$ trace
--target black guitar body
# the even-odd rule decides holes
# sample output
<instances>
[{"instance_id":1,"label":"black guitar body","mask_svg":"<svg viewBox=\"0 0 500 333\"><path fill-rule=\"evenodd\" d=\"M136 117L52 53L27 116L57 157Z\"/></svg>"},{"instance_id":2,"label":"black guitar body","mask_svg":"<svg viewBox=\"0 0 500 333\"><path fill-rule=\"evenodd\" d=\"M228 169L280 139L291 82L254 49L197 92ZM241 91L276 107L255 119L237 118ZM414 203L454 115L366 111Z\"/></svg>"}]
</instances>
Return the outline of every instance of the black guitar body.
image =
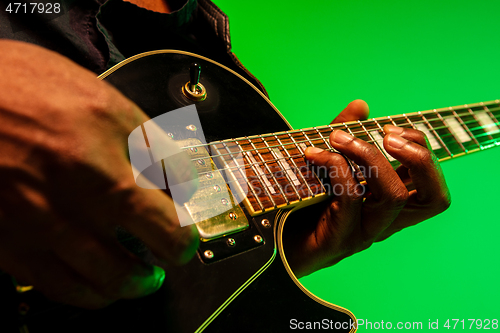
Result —
<instances>
[{"instance_id":1,"label":"black guitar body","mask_svg":"<svg viewBox=\"0 0 500 333\"><path fill-rule=\"evenodd\" d=\"M165 269L166 278L162 288L154 294L140 299L120 301L102 310L88 311L49 302L35 291L22 293L10 292L10 296L2 299L9 301L3 314L15 326L26 325L31 333L42 332L207 332L283 332L292 329L291 323L318 322L332 330L355 332L351 324L356 320L349 311L320 300L305 290L290 271L282 248L281 237L285 221L290 212L281 210L254 217L247 214L250 226L247 230L231 235L236 241L235 249L228 249L225 237L201 244L199 252L188 264L178 267L169 266L157 260L140 242L123 232L119 236L125 246L146 260ZM116 66L101 76L138 105L152 118L172 110L192 104L196 105L206 142L286 130L291 129L286 121L260 91L235 73L209 59L178 51L156 51L131 58ZM194 60L202 66L201 82L207 90L207 100L194 103L182 94L182 86L189 81L189 67ZM185 129L189 124L180 123L173 135L175 140L194 137L197 133ZM215 256L209 263L202 256L206 249L214 250ZM21 302L30 306L26 314L19 314L18 307ZM256 245L253 236L262 235L263 242ZM265 228L261 223L264 218L271 222L271 227Z\"/></svg>"}]
</instances>

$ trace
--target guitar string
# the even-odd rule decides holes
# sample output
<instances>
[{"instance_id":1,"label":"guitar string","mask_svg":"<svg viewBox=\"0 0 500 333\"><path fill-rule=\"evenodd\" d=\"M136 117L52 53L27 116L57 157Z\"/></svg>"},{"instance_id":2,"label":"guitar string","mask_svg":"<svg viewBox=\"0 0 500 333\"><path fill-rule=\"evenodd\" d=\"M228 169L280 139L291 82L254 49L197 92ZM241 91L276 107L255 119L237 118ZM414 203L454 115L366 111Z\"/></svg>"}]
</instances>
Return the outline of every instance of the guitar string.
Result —
<instances>
[{"instance_id":1,"label":"guitar string","mask_svg":"<svg viewBox=\"0 0 500 333\"><path fill-rule=\"evenodd\" d=\"M346 124L332 124L324 127L320 129L316 127L312 129L307 130L303 130L289 131L283 133L293 139L293 134L306 134L306 132L317 132L320 137L307 140L293 142L275 146L268 146L270 147L251 149L254 150L268 150L272 147L282 147L286 145L295 145L298 149L297 143L301 143L308 142L312 146L314 146L314 141L321 141L325 142L328 148L324 150L330 151L334 151L325 139L326 137L322 135L321 130L330 130L334 128ZM274 162L278 163L278 160L289 160L293 162L293 157L304 157L303 153L295 155L286 154L290 156L276 159L272 159L255 163L248 163L247 165L261 164L265 165L266 163L270 164ZM469 108L467 113L463 113L459 114L455 112L455 115L444 116L443 118L457 118L461 120L461 116L468 116L475 115L469 111L473 111ZM411 121L405 116L407 123L403 124L399 124L398 126L403 127L412 127L412 124L424 123L424 121ZM356 134L363 134L369 136L369 131L371 132L375 130L380 131L379 129L368 128L368 131L364 129L363 131L353 132ZM466 127L473 131L479 129L483 129L489 126L498 125L499 122L495 122L486 126L480 126L472 128ZM380 128L380 126L377 122L377 118L372 118L364 122L364 124L371 122L375 122ZM393 119L400 120L405 115L397 117L386 117L394 123ZM476 137L485 136L491 136L492 132L486 132L480 135L476 135ZM482 143L483 145L491 142L495 142L499 140L492 139ZM430 123L431 130L434 129L449 128L444 126L442 127L433 127ZM234 160L234 153L229 153L227 154L219 154L218 156L226 155L230 155ZM255 136L263 141L261 142L267 143L264 138L264 136ZM478 123L478 121L476 120L462 122L465 124L474 122ZM297 170L301 168L290 167L292 171L298 172ZM276 139L279 133L274 133L267 136L274 136ZM500 108L495 108L494 110L490 108L488 111L496 112ZM242 138L237 141L248 140L250 143L250 138ZM236 168L232 168L218 169L221 170L232 170ZM429 121L438 121L442 119L435 118ZM264 173L265 176L269 179L269 173ZM377 142L377 140L369 140L366 142ZM265 186L257 176L255 178L260 180L261 185ZM382 119L384 122L388 120L384 117ZM208 144L210 145L218 144L217 142L213 143ZM451 109L451 110L445 112L452 112L455 110ZM303 179L303 175L300 171L299 173ZM432 114L433 110L426 113ZM284 172L283 168L280 166L281 171ZM420 114L415 117L422 116L424 115ZM184 147L184 149L188 149L191 147ZM289 151L285 148L282 148L287 152ZM211 172L201 173L202 174L207 174ZM355 125L361 127L359 123ZM249 143L244 143L244 145L249 145ZM288 199L282 195L286 201ZM453 136L450 132L448 135ZM496 118L496 116L492 114L492 116ZM279 185L279 181L275 182ZM304 184L309 185L305 181ZM212 156L217 158L217 155ZM443 138L445 135L441 135ZM245 151L251 151L250 149ZM198 159L192 159L195 160L200 160ZM257 198L259 196L255 195ZM300 198L300 195L297 197ZM318 143L315 145L319 145ZM290 183L289 181L286 183ZM309 190L312 193L313 192Z\"/></svg>"},{"instance_id":2,"label":"guitar string","mask_svg":"<svg viewBox=\"0 0 500 333\"><path fill-rule=\"evenodd\" d=\"M278 168L282 173L286 171L282 167L278 167L277 160L292 160L293 158L304 157L304 153L300 153L277 159L270 159L258 161L255 163L245 163L245 170L247 167L263 165L264 166L269 165L274 168ZM215 171L219 170L220 171L232 171L243 167L229 167L227 168L216 169ZM268 180L272 180L271 175L273 173L268 173L263 170L263 175L265 175ZM290 166L291 170L300 173L301 167L294 167ZM318 138L303 142L309 142L314 147L313 141L321 141L322 139ZM204 175L209 174L214 172L212 170L207 172L199 173L199 175ZM329 151L334 152L334 148L326 148L325 151ZM251 177L259 180L260 184L262 182L257 175ZM486 142L495 142L499 141L494 139L493 140L489 140ZM285 177L281 177L288 183ZM273 166L272 163L276 163L276 166ZM227 183L234 182L235 181L230 181ZM325 145L322 142L321 145ZM397 161L396 164L400 164ZM278 180L276 183L280 183ZM261 148L257 150L262 150ZM265 154L270 154L269 152ZM304 175L301 173L302 177ZM207 186L209 187L213 185ZM261 185L265 186L264 184ZM296 148L295 149L300 150Z\"/></svg>"},{"instance_id":3,"label":"guitar string","mask_svg":"<svg viewBox=\"0 0 500 333\"><path fill-rule=\"evenodd\" d=\"M293 145L296 143L304 143L308 142L314 147L313 141L324 141L325 137L321 136L322 137L314 138L309 140L305 140L288 143L282 145L270 146L270 148L277 147L282 147L286 145ZM212 157L225 156L230 156L233 160L235 157L235 152L232 153L222 154L212 156ZM483 146L492 143L499 141L496 139L492 139L481 143ZM244 151L257 151L259 150L264 151L269 149L267 147L258 148L246 150ZM265 161L271 163L278 161L278 159L270 159ZM201 157L203 158L192 159L194 160L207 159L211 157ZM480 136L484 136L489 135L490 132L485 133ZM401 126L411 126L411 124L405 124ZM330 148L326 150L334 151L334 149L330 147ZM373 140L369 140L366 142L374 142ZM261 164L265 162L259 162L256 164ZM249 143L244 143L244 145L249 145ZM294 155L298 157L304 155ZM484 129L484 127L476 127L480 128ZM361 131L357 134L365 132ZM451 138L452 136L450 133L449 135ZM418 123L417 121L412 123ZM231 168L225 168L230 170ZM224 168L219 170L225 170ZM269 152L265 152L266 154Z\"/></svg>"},{"instance_id":4,"label":"guitar string","mask_svg":"<svg viewBox=\"0 0 500 333\"><path fill-rule=\"evenodd\" d=\"M284 196L284 192L276 193L276 195L282 194L281 195L285 201L285 203L288 203L288 198L293 198L290 200L295 200L294 197L297 197L298 200L312 197L320 193L325 193L324 191L313 194L309 187L309 182L305 181L305 177L303 177L303 173L299 170L303 169L301 168L290 167L294 172L300 174L304 180L303 184L297 185L295 186L300 186L307 185L309 191L312 195L307 195L302 196L298 193L294 194L293 191L291 194L287 193ZM274 179L274 186L271 187L275 188L277 185L279 190L283 188L282 182L286 185L291 183L284 177L276 179L273 174L268 173L264 172L263 175L270 181ZM268 198L268 200L263 200L262 196L252 193L254 197L256 197L259 202L259 205L264 209L276 207L276 203L272 202L269 207L266 205L266 201L271 201L270 199L273 199L272 195L265 194L265 198ZM229 184L235 182L244 181L249 186L253 187L252 183L248 181L249 178L253 178L258 181L261 186L266 187L258 175L251 176L245 175L245 179L240 179L225 181L225 183ZM260 164L267 165L276 162L276 158L271 160L262 161L255 163L250 163L246 164L244 168L251 165ZM281 159L290 159L297 157L303 157L303 154L295 154ZM237 169L237 166L232 168L218 169L219 170L230 170ZM319 187L321 189L316 183L316 179L312 185L314 185L315 189ZM279 168L281 173L286 172L280 166ZM208 186L199 188L202 189L214 186L210 185ZM301 193L307 192L302 187ZM318 138L310 141L322 140ZM308 169L308 172L314 173L313 172ZM397 166L401 163L396 162ZM332 149L324 149L329 151ZM488 141L493 141L492 139ZM268 168L269 172L271 170Z\"/></svg>"},{"instance_id":5,"label":"guitar string","mask_svg":"<svg viewBox=\"0 0 500 333\"><path fill-rule=\"evenodd\" d=\"M183 147L185 149L201 147L207 147L213 144L221 142L232 142L245 140L250 139L254 139L271 137L275 135L300 134L301 134L307 131L312 131L316 128L321 129L319 130L331 129L344 126L347 123L336 123L332 124L311 128L313 129L302 129L285 131L259 135L255 135L251 136L212 142L213 143L205 144L194 145ZM362 121L362 123L367 124L370 122L385 121L389 119L396 120L408 120L406 114L395 116L388 116L384 117L372 118ZM430 111L420 112L419 114L409 115L412 117L422 117L429 114L436 116L436 111ZM488 111L493 112L500 111L500 106L493 109L489 107ZM461 114L463 116L470 116L470 113L464 110L461 110L466 112ZM495 119L494 125L499 125L500 123L496 118L497 117L493 115ZM449 116L445 116L445 118L455 118L451 115ZM430 121L438 121L438 118L435 118ZM451 112L451 110L446 111L441 112ZM486 110L482 110L479 112L486 111ZM413 123L419 123L417 121ZM448 128L446 127L440 127L443 128Z\"/></svg>"},{"instance_id":6,"label":"guitar string","mask_svg":"<svg viewBox=\"0 0 500 333\"><path fill-rule=\"evenodd\" d=\"M252 136L247 138L240 138L213 142L209 144L182 147L181 149L189 149L193 148L214 146L220 143L232 143L245 140L251 140ZM430 130L438 130L445 129L449 131L445 134L439 134L440 137L445 139L449 137L453 138L453 142L448 143L458 142L453 134L448 130L448 126L441 126L435 127L430 124ZM309 130L299 130L300 132L289 133L292 134L297 134L301 135L308 134L314 134L309 132L314 132L318 130L334 129L337 126L329 125L321 129L317 128ZM370 137L369 132L374 131L380 132L380 130L376 128L369 128L368 130L356 131L351 132L357 137L367 135L365 136ZM500 122L495 122L486 126L479 126L468 128L470 131L474 131L484 129L489 126L496 125L500 125ZM425 124L424 120L420 121L413 121L409 123L397 125L400 127L412 128L412 124ZM270 146L270 148L278 148L286 146L293 146L295 142L288 142L281 145ZM225 156L229 156L234 157L235 152L231 153L227 153L214 155L210 156L213 158ZM497 133L485 132L474 136L477 138ZM323 140L329 136L329 132L327 136L320 135L320 137L312 139L313 140ZM267 146L266 147L258 148L246 150L245 151L267 150ZM268 137L278 135L287 135L286 131L285 134L274 133L266 135ZM208 159L209 157L192 158L191 161L196 161L200 159ZM475 119L470 121L463 121L464 124L468 124L477 122ZM449 119L451 118L456 119L456 117L452 115L443 117L443 119ZM378 140L364 140L368 143L376 143ZM300 141L296 141L296 143L301 143L310 142L311 140L304 140ZM428 120L429 122L436 121L442 122L439 118ZM256 138L260 139L264 142L264 137L257 136ZM343 122L338 125L345 125ZM354 127L361 125L357 124Z\"/></svg>"},{"instance_id":7,"label":"guitar string","mask_svg":"<svg viewBox=\"0 0 500 333\"><path fill-rule=\"evenodd\" d=\"M303 156L303 154L291 155L289 153L289 149L283 148L286 153L287 153L288 157L278 158L262 161L255 163L248 163L248 165L261 164L266 165L275 162L278 166L279 160L288 160L292 162L295 166L289 166L292 171L296 171L293 173L298 173L304 181L302 182L307 186L311 196L306 195L306 197L310 197L314 195L310 188L308 183L303 176L302 172L299 172L300 168L298 168L293 159L295 157ZM330 146L321 132L321 130L327 129L331 129L333 126L330 125L324 128L320 129L315 127L313 130L309 130L303 131L299 130L297 133L307 135L306 132L311 132L316 131L320 137L302 141L303 142L309 142L314 147L313 141L323 141L325 145L330 148L324 149L328 151L333 151L334 149ZM461 118L461 116L471 116L471 112L459 114L451 110L448 112L453 112L454 115L445 116L442 118L457 118L461 121L462 125L474 122L478 123L479 122L475 119L471 121L466 121L464 122ZM472 138L486 135L491 136L492 132L486 132L480 135L473 135L472 131L479 129L483 129L494 124L490 124L487 126L481 126L473 128L469 128L469 126L465 126L465 128L472 136L468 135ZM301 143L294 140L294 142L282 144L275 132L274 136L275 140L280 143L277 147L282 147L286 145L294 145L298 148L294 148L299 150L297 143ZM268 208L276 207L276 203L273 201L270 207L264 207L264 205L257 194L253 193L253 195L258 201L260 207L264 210ZM354 132L357 134L362 133L369 137L373 137L369 134L375 129L371 128L367 130L360 123L356 126L363 127L363 131ZM414 124L423 123L424 121L412 121L405 116L407 123L398 125L403 127L405 126L409 126L413 127ZM258 136L267 147L263 148L257 148L251 150L268 150L270 154L270 147L267 142L262 136ZM280 193L287 204L289 204L288 197L294 197L293 191L291 196L289 193L284 194L281 190ZM262 181L256 174L254 177L266 190L266 185ZM304 198L298 192L294 185L295 195L299 200ZM274 179L275 185L278 185L280 190L282 186L278 180L273 175L272 179ZM290 131L286 133L293 140L293 134L297 134ZM253 187L251 183L248 182L248 178L245 174L245 181L248 185ZM263 175L269 180L271 180L268 173L263 172ZM285 183L290 184L291 180L284 177L281 177L285 179ZM380 128L380 123L379 125L375 118L371 120ZM251 139L245 138L249 143L245 143L242 145L250 145ZM272 196L267 193L265 196L270 199L273 199ZM282 173L287 170L283 170L283 166L278 167ZM433 126L429 123L430 127L435 130L441 128L437 127L433 128ZM234 160L234 153L227 154L223 155L230 155ZM377 142L377 140L369 140L366 142ZM498 141L494 139L492 140L488 140L487 142L496 141L494 142ZM431 121L436 121L439 119L431 119ZM378 149L382 151L382 149L377 145ZM225 168L230 170L236 168ZM229 181L232 182L236 182L239 180ZM382 130L376 129L377 132ZM444 121L441 117L440 121ZM446 129L449 127L441 127ZM477 141L475 139L477 145L479 146ZM226 165L227 165L227 161L224 161ZM389 118L394 123L393 119ZM450 131L450 136L453 136ZM240 146L240 150L243 151L243 150ZM206 188L212 186L212 185L205 187ZM488 110L491 111L497 111L495 110ZM493 123L496 125L498 122ZM485 141L481 144L485 144ZM212 146L215 143L211 143ZM238 169L242 169L239 166ZM264 201L270 201L269 199ZM189 148L188 146L184 148ZM304 190L300 192L305 192ZM470 109L467 111L471 111ZM423 117L422 115L418 115ZM241 139L238 141L242 141ZM369 122L370 120L366 121ZM320 144L323 145L323 143ZM302 184L299 185L302 186Z\"/></svg>"},{"instance_id":8,"label":"guitar string","mask_svg":"<svg viewBox=\"0 0 500 333\"><path fill-rule=\"evenodd\" d=\"M325 193L325 191L321 191L321 187L315 182L318 182L314 179L313 185L308 182L301 171L303 168L290 166L290 169L296 173L300 174L304 181L299 185L294 185L296 194L281 191L274 194L283 197L284 203L289 204L289 200L294 201L313 197L321 193ZM258 195L253 191L251 193L247 192L246 194L252 194L258 201L263 210L275 207L281 203L275 203L272 194L264 193L264 196ZM273 188L284 189L283 183L287 185L292 183L285 177L274 177L274 173L263 172L262 176L266 176L267 181L273 181L275 184L271 186ZM245 179L227 180L226 179L225 184L236 183L243 181L249 186L253 188L253 182L248 180L251 178L255 179L265 190L267 187L259 176L255 174L256 175L245 175ZM246 170L248 166L258 164L267 165L276 162L276 158L271 160L262 161L255 163L249 163L242 167ZM297 154L282 158L283 159L294 159L292 158L303 156L303 154ZM321 192L315 191L314 194L310 188L311 184L315 189L319 188ZM240 169L237 167L230 168L218 169L219 170L229 170ZM282 174L286 171L281 167L277 167ZM213 187L213 184L199 188L202 189ZM298 194L296 187L299 186L300 191L303 195ZM308 187L308 191L303 188L304 184ZM400 165L400 163L396 161L395 165ZM307 169L312 175L314 172ZM320 140L322 139L316 139L310 141ZM203 200L201 202L209 200L209 199ZM332 149L324 149L330 151ZM267 197L267 201L263 199ZM269 201L269 205L265 204ZM308 192L312 195L306 193Z\"/></svg>"}]
</instances>

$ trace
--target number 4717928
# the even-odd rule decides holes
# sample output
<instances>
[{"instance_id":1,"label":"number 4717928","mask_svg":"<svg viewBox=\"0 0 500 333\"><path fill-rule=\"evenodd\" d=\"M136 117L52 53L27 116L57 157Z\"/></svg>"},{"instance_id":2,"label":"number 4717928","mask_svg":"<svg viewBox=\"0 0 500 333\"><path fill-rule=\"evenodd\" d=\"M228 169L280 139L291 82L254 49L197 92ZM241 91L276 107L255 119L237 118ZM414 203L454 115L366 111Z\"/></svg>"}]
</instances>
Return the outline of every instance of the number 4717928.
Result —
<instances>
[{"instance_id":1,"label":"number 4717928","mask_svg":"<svg viewBox=\"0 0 500 333\"><path fill-rule=\"evenodd\" d=\"M498 319L492 319L494 320L486 319L483 320L479 319L468 319L467 321L471 323L466 325L466 321L465 319L460 320L458 319L448 319L443 326L444 327L450 329L467 329L467 327L465 326L469 326L468 329L498 329L499 325L498 324Z\"/></svg>"},{"instance_id":2,"label":"number 4717928","mask_svg":"<svg viewBox=\"0 0 500 333\"><path fill-rule=\"evenodd\" d=\"M16 14L19 13L30 14L36 13L43 14L53 14L53 13L57 14L61 12L61 3L43 3L9 3L6 9L7 12Z\"/></svg>"}]
</instances>

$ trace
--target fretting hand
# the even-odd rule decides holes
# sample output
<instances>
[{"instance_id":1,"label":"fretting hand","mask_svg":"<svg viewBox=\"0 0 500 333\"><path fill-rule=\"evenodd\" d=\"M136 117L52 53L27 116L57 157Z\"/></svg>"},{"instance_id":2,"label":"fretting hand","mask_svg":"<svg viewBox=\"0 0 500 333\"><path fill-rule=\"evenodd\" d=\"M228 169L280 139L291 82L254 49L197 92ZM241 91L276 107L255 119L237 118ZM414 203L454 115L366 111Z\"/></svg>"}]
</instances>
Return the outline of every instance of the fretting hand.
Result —
<instances>
[{"instance_id":1,"label":"fretting hand","mask_svg":"<svg viewBox=\"0 0 500 333\"><path fill-rule=\"evenodd\" d=\"M403 164L395 171L389 162L377 148L340 130L334 130L329 137L330 145L366 170L371 170L364 175L370 192L368 196L354 177L347 162L341 155L316 148L307 148L305 157L316 166L323 166L329 169L336 168L335 177L330 178L331 185L343 189L319 210L315 207L304 209L292 215L285 228L285 251L290 264L295 274L300 277L311 273L319 269L333 265L353 254L368 248L375 242L380 241L407 227L414 225L446 210L450 204L450 195L438 162L430 147L424 134L417 130L388 125L384 127L385 136L383 144L387 152ZM368 105L363 101L357 100L350 103L332 123L366 119L368 115ZM411 181L416 189L409 191L404 185Z\"/></svg>"}]
</instances>

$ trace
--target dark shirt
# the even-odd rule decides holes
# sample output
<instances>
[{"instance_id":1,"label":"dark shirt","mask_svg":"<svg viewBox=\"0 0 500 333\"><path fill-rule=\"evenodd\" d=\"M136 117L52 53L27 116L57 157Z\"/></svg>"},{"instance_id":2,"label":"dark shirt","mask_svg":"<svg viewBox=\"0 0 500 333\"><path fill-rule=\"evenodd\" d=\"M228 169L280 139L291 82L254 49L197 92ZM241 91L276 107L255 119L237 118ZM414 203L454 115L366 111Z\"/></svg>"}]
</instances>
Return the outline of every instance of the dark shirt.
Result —
<instances>
[{"instance_id":1,"label":"dark shirt","mask_svg":"<svg viewBox=\"0 0 500 333\"><path fill-rule=\"evenodd\" d=\"M120 0L62 0L60 13L39 13L36 9L33 14L28 2L26 7L19 7L17 13L5 11L10 1L0 0L0 38L17 40L39 45L57 52L71 59L82 66L99 74L125 59L139 53L161 49L175 49L195 53L212 59L230 68L246 78L265 92L260 82L245 69L231 51L228 20L226 15L214 4L208 0L182 0L172 1L173 12L169 14L157 13Z\"/></svg>"}]
</instances>

